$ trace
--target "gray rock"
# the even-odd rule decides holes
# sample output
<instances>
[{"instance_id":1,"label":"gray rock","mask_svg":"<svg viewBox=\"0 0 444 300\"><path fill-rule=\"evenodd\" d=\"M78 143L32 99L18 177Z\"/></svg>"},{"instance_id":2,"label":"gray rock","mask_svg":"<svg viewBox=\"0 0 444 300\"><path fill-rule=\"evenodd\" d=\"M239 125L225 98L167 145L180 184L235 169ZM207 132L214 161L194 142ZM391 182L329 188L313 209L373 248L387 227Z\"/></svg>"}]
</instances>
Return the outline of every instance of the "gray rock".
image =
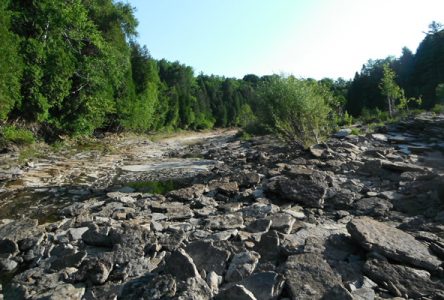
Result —
<instances>
[{"instance_id":1,"label":"gray rock","mask_svg":"<svg viewBox=\"0 0 444 300\"><path fill-rule=\"evenodd\" d=\"M87 227L81 227L77 228L71 228L68 230L68 234L71 240L79 240L81 239L83 234L90 228Z\"/></svg>"},{"instance_id":2,"label":"gray rock","mask_svg":"<svg viewBox=\"0 0 444 300\"><path fill-rule=\"evenodd\" d=\"M260 183L260 179L261 179L259 174L255 172L249 172L245 171L239 173L234 176L233 180L238 183L240 187L250 187L255 186Z\"/></svg>"},{"instance_id":3,"label":"gray rock","mask_svg":"<svg viewBox=\"0 0 444 300\"><path fill-rule=\"evenodd\" d=\"M185 249L185 250L193 260L198 270L204 270L208 274L212 271L222 276L225 271L228 260L230 256L230 252L213 246L212 242L195 241L197 242L190 243Z\"/></svg>"},{"instance_id":4,"label":"gray rock","mask_svg":"<svg viewBox=\"0 0 444 300\"><path fill-rule=\"evenodd\" d=\"M0 258L0 271L5 272L10 272L14 270L18 267L18 263L15 261L11 259L7 258Z\"/></svg>"},{"instance_id":5,"label":"gray rock","mask_svg":"<svg viewBox=\"0 0 444 300\"><path fill-rule=\"evenodd\" d=\"M259 242L255 245L254 250L260 254L261 258L261 262L269 262L276 263L280 256L280 241L279 236L277 232L273 230L263 234Z\"/></svg>"},{"instance_id":6,"label":"gray rock","mask_svg":"<svg viewBox=\"0 0 444 300\"><path fill-rule=\"evenodd\" d=\"M277 299L281 293L284 285L284 280L282 276L275 272L264 272L260 273L256 273L246 278L239 283L252 292L257 299L268 300Z\"/></svg>"},{"instance_id":7,"label":"gray rock","mask_svg":"<svg viewBox=\"0 0 444 300\"><path fill-rule=\"evenodd\" d=\"M84 250L79 252L75 253L58 257L51 263L51 270L56 271L58 271L68 267L79 267L84 259L86 258L87 254Z\"/></svg>"},{"instance_id":8,"label":"gray rock","mask_svg":"<svg viewBox=\"0 0 444 300\"><path fill-rule=\"evenodd\" d=\"M321 255L312 253L303 253L305 254L291 255L281 269L284 271L287 286L288 286L292 299L348 299L352 300L351 296L342 285L341 278L335 273L327 262L323 260Z\"/></svg>"},{"instance_id":9,"label":"gray rock","mask_svg":"<svg viewBox=\"0 0 444 300\"><path fill-rule=\"evenodd\" d=\"M77 272L72 275L71 278L74 282L88 282L94 285L99 285L103 284L107 281L110 274L112 270L112 266L111 262L100 259L94 258L88 259L83 261L79 268Z\"/></svg>"},{"instance_id":10,"label":"gray rock","mask_svg":"<svg viewBox=\"0 0 444 300\"><path fill-rule=\"evenodd\" d=\"M190 201L196 198L198 198L205 192L206 188L206 186L202 184L196 184L189 187L184 188L176 190L170 192L165 196L173 198L174 200L183 201Z\"/></svg>"},{"instance_id":11,"label":"gray rock","mask_svg":"<svg viewBox=\"0 0 444 300\"><path fill-rule=\"evenodd\" d=\"M251 222L246 226L245 230L248 232L255 233L262 232L266 232L270 229L272 222L270 219L266 219L262 218L263 219L258 219Z\"/></svg>"},{"instance_id":12,"label":"gray rock","mask_svg":"<svg viewBox=\"0 0 444 300\"><path fill-rule=\"evenodd\" d=\"M199 277L190 277L186 281L178 282L177 285L178 292L176 296L178 300L208 300L212 299L213 294L210 288L207 284L206 281Z\"/></svg>"},{"instance_id":13,"label":"gray rock","mask_svg":"<svg viewBox=\"0 0 444 300\"><path fill-rule=\"evenodd\" d=\"M36 236L44 230L38 227L38 219L22 219L20 220L15 220L11 222L4 225L0 225L0 237L3 239L8 239L17 242L26 238Z\"/></svg>"},{"instance_id":14,"label":"gray rock","mask_svg":"<svg viewBox=\"0 0 444 300\"><path fill-rule=\"evenodd\" d=\"M294 201L310 207L318 208L322 208L324 204L324 199L327 190L325 185L319 183L312 180L302 179L298 179L294 180L284 177L280 177L274 179L266 185L266 191L270 193L275 194L279 196L284 200Z\"/></svg>"},{"instance_id":15,"label":"gray rock","mask_svg":"<svg viewBox=\"0 0 444 300\"><path fill-rule=\"evenodd\" d=\"M223 194L229 196L233 195L239 191L239 187L237 182L223 182L225 183L220 183L218 184L216 189L218 192Z\"/></svg>"},{"instance_id":16,"label":"gray rock","mask_svg":"<svg viewBox=\"0 0 444 300\"><path fill-rule=\"evenodd\" d=\"M193 260L183 249L179 249L172 252L170 256L166 260L164 268L164 274L170 274L178 280L186 280L191 277L200 277L199 273Z\"/></svg>"},{"instance_id":17,"label":"gray rock","mask_svg":"<svg viewBox=\"0 0 444 300\"><path fill-rule=\"evenodd\" d=\"M40 296L39 299L50 300L52 300L81 299L85 293L85 287L80 285L81 286L75 286L71 284L61 284L54 288L55 289L50 292L47 293Z\"/></svg>"},{"instance_id":18,"label":"gray rock","mask_svg":"<svg viewBox=\"0 0 444 300\"><path fill-rule=\"evenodd\" d=\"M161 245L164 250L171 251L175 250L181 247L183 241L185 240L186 236L185 232L179 231L180 232L168 233L162 234L157 242Z\"/></svg>"},{"instance_id":19,"label":"gray rock","mask_svg":"<svg viewBox=\"0 0 444 300\"><path fill-rule=\"evenodd\" d=\"M242 252L235 255L230 263L229 267L225 276L225 280L229 282L235 282L240 281L245 278L249 276L254 270L258 262L260 257L259 253L252 251L245 251L247 252Z\"/></svg>"},{"instance_id":20,"label":"gray rock","mask_svg":"<svg viewBox=\"0 0 444 300\"><path fill-rule=\"evenodd\" d=\"M243 215L246 217L263 218L269 214L277 210L275 208L272 204L257 203L253 204L243 208L242 211Z\"/></svg>"},{"instance_id":21,"label":"gray rock","mask_svg":"<svg viewBox=\"0 0 444 300\"><path fill-rule=\"evenodd\" d=\"M390 201L376 197L371 197L369 198L363 198L359 200L354 203L354 207L357 211L356 213L359 215L363 215L379 217L386 215L393 207L392 203Z\"/></svg>"},{"instance_id":22,"label":"gray rock","mask_svg":"<svg viewBox=\"0 0 444 300\"><path fill-rule=\"evenodd\" d=\"M367 276L391 292L395 296L407 298L436 299L440 299L444 298L444 283L437 281L432 281L430 278L430 274L424 274L424 271L418 270L405 266L391 264L383 260L370 259L364 266L364 271Z\"/></svg>"},{"instance_id":23,"label":"gray rock","mask_svg":"<svg viewBox=\"0 0 444 300\"><path fill-rule=\"evenodd\" d=\"M99 227L96 225L94 225L82 234L82 239L86 244L94 246L103 247L107 247L111 248L112 246L112 240L110 236L109 235L109 228L105 227Z\"/></svg>"},{"instance_id":24,"label":"gray rock","mask_svg":"<svg viewBox=\"0 0 444 300\"><path fill-rule=\"evenodd\" d=\"M213 298L216 300L228 300L226 299L235 300L259 300L254 296L255 295L244 287L244 286L236 284L222 291L217 295Z\"/></svg>"},{"instance_id":25,"label":"gray rock","mask_svg":"<svg viewBox=\"0 0 444 300\"><path fill-rule=\"evenodd\" d=\"M168 275L161 275L157 276L152 280L149 283L146 287L142 297L140 298L145 299L167 299L170 297L175 297L177 288L176 282L171 275L167 274ZM127 294L122 294L122 298L123 300ZM133 290L135 289L130 289Z\"/></svg>"},{"instance_id":26,"label":"gray rock","mask_svg":"<svg viewBox=\"0 0 444 300\"><path fill-rule=\"evenodd\" d=\"M243 223L244 221L242 215L242 214L237 213L235 214L231 214L221 215L211 216L206 219L206 227L211 230L237 229L243 227Z\"/></svg>"},{"instance_id":27,"label":"gray rock","mask_svg":"<svg viewBox=\"0 0 444 300\"><path fill-rule=\"evenodd\" d=\"M292 229L295 222L295 218L294 218L288 214L284 213L277 213L279 214L274 214L268 218L272 221L271 228L272 229L283 233L286 234L290 233Z\"/></svg>"},{"instance_id":28,"label":"gray rock","mask_svg":"<svg viewBox=\"0 0 444 300\"><path fill-rule=\"evenodd\" d=\"M436 271L442 263L439 259L432 255L426 246L422 243L418 241L411 235L403 231L372 219L368 217L361 217L354 219L347 224L347 228L353 239L361 245L365 249L369 251L375 251L393 260L410 264L414 266L432 271Z\"/></svg>"},{"instance_id":29,"label":"gray rock","mask_svg":"<svg viewBox=\"0 0 444 300\"><path fill-rule=\"evenodd\" d=\"M336 137L339 138L343 138L351 134L352 130L349 128L343 128L341 129L333 135Z\"/></svg>"}]
</instances>

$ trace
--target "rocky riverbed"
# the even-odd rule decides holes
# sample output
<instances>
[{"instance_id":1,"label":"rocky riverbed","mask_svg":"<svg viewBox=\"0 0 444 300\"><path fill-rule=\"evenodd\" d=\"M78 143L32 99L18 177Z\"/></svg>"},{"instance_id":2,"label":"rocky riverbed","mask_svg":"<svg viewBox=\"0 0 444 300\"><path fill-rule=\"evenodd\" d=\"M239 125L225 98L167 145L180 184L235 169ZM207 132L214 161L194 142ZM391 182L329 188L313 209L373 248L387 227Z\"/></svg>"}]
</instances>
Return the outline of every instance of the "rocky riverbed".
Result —
<instances>
[{"instance_id":1,"label":"rocky riverbed","mask_svg":"<svg viewBox=\"0 0 444 300\"><path fill-rule=\"evenodd\" d=\"M425 114L416 118L381 128L378 133L355 137L344 129L324 144L315 146L309 151L285 147L272 137L259 137L249 141L239 141L232 131L177 138L154 143L136 138L118 140L115 146L126 150L116 154L103 155L95 152L79 152L70 156L41 159L23 168L15 168L5 164L1 176L3 188L0 194L0 295L5 299L354 299L444 299L444 158L444 118Z\"/></svg>"}]
</instances>

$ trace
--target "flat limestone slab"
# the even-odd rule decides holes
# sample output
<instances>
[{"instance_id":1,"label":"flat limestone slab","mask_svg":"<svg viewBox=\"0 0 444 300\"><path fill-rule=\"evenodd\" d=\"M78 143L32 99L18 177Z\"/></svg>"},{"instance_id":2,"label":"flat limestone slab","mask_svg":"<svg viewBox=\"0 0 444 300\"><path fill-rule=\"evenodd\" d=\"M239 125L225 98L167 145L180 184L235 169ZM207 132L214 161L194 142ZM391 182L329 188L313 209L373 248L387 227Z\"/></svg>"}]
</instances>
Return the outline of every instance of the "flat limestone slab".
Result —
<instances>
[{"instance_id":1,"label":"flat limestone slab","mask_svg":"<svg viewBox=\"0 0 444 300\"><path fill-rule=\"evenodd\" d=\"M432 271L436 271L443 262L429 252L429 249L422 243L418 241L411 235L403 231L375 220L368 217L362 217L354 219L347 224L347 231L351 234L352 238L368 251L375 251L389 258L402 263L406 263L417 267Z\"/></svg>"}]
</instances>

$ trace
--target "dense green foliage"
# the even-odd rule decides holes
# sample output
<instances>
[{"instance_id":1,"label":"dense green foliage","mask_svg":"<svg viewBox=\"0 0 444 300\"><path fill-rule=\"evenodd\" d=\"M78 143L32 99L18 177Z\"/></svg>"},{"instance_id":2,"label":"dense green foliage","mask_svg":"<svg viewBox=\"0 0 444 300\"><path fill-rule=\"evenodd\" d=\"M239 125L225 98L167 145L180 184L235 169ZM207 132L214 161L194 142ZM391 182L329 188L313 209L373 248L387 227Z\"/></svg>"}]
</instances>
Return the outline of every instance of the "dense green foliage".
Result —
<instances>
[{"instance_id":1,"label":"dense green foliage","mask_svg":"<svg viewBox=\"0 0 444 300\"><path fill-rule=\"evenodd\" d=\"M307 147L320 142L330 132L332 123L331 116L332 106L330 105L334 99L333 93L321 84L311 80L300 80L291 76L287 77L274 78L263 84L260 90L260 111L258 115L261 121L267 125L289 143L296 144L300 146Z\"/></svg>"},{"instance_id":2,"label":"dense green foliage","mask_svg":"<svg viewBox=\"0 0 444 300\"><path fill-rule=\"evenodd\" d=\"M196 76L192 68L181 63L153 59L147 48L136 43L138 23L129 4L112 0L76 0L64 1L42 0L2 0L0 5L0 121L5 135L5 124L32 124L33 133L39 131L46 136L89 134L97 130L129 130L139 132L185 129L197 130L218 127L240 126L250 128L249 132L262 132L267 127L277 132L287 140L305 146L320 140L329 130L332 120L341 125L351 124L353 117L362 114L367 118L388 118L387 107L390 102L391 112L405 109L410 106L439 110L444 102L444 29L434 21L415 54L405 47L401 56L369 61L352 81L325 79L318 81L311 79L301 80L290 77L274 75L259 77L251 73L240 79L200 74ZM10 138L22 133L7 128L6 133ZM422 97L424 102L416 101Z\"/></svg>"}]
</instances>

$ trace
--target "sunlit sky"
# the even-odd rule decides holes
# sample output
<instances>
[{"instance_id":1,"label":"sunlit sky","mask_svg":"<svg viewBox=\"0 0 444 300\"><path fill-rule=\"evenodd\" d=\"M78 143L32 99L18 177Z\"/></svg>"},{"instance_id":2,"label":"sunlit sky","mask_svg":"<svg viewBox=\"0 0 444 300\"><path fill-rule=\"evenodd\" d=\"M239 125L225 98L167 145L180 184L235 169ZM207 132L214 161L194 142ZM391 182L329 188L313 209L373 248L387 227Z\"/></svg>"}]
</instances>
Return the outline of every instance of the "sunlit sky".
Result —
<instances>
[{"instance_id":1,"label":"sunlit sky","mask_svg":"<svg viewBox=\"0 0 444 300\"><path fill-rule=\"evenodd\" d=\"M136 8L136 16L139 21L139 43L146 45L154 58L159 59L163 58L192 66L196 74L201 73L241 78L246 74L266 75L276 73L292 74L299 77L308 77L319 79L326 77L335 78L339 77L350 78L370 59L384 58L390 55L397 56L401 54L402 47L408 46L414 53L432 21L444 22L444 0L128 0L130 4Z\"/></svg>"}]
</instances>

